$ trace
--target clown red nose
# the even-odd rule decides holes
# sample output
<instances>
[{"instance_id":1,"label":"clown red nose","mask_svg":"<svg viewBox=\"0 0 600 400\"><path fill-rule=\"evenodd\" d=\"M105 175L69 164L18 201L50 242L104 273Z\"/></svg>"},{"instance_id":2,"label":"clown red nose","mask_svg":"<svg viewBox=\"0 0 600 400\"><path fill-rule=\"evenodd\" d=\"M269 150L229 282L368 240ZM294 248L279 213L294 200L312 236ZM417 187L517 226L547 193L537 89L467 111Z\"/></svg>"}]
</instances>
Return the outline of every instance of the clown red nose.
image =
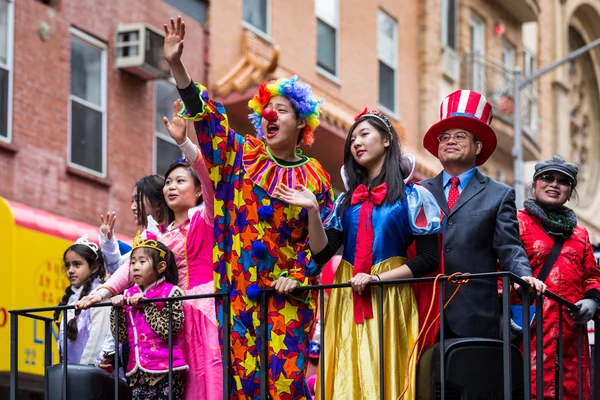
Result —
<instances>
[{"instance_id":1,"label":"clown red nose","mask_svg":"<svg viewBox=\"0 0 600 400\"><path fill-rule=\"evenodd\" d=\"M273 122L278 120L278 116L277 112L272 109L264 109L262 113L262 117L266 120L270 122Z\"/></svg>"}]
</instances>

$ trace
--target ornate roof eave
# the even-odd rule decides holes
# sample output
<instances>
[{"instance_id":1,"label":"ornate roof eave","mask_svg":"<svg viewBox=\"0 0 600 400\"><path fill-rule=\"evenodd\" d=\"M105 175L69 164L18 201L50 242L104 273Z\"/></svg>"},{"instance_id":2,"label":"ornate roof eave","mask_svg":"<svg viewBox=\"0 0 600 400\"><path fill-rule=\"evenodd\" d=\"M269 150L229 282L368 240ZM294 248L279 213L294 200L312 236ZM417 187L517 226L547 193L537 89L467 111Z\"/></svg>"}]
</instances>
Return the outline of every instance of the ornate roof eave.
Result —
<instances>
[{"instance_id":1,"label":"ornate roof eave","mask_svg":"<svg viewBox=\"0 0 600 400\"><path fill-rule=\"evenodd\" d=\"M242 57L229 72L215 83L213 88L215 93L219 96L225 97L233 92L244 93L250 86L259 84L266 79L267 75L273 72L277 68L280 50L278 45L267 41L261 38L257 34L245 28L242 35L241 45Z\"/></svg>"}]
</instances>

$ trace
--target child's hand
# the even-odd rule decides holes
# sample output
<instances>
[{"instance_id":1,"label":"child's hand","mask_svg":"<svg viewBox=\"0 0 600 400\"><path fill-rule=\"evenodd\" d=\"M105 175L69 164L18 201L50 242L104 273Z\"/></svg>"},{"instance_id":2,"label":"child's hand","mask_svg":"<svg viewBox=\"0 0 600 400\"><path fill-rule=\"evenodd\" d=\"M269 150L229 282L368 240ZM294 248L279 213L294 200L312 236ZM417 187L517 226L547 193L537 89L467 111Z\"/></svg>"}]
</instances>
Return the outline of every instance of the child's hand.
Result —
<instances>
[{"instance_id":1,"label":"child's hand","mask_svg":"<svg viewBox=\"0 0 600 400\"><path fill-rule=\"evenodd\" d=\"M147 304L142 304L138 306L139 299L140 300L144 300L145 298L142 293L138 293L132 296L127 299L127 303L131 306L138 307L143 307Z\"/></svg>"},{"instance_id":2,"label":"child's hand","mask_svg":"<svg viewBox=\"0 0 600 400\"><path fill-rule=\"evenodd\" d=\"M178 116L178 112L183 108L183 102L179 99L173 103L172 123L171 124L166 116L163 117L163 121L170 135L175 141L178 144L183 144L186 140L186 123L183 119Z\"/></svg>"},{"instance_id":3,"label":"child's hand","mask_svg":"<svg viewBox=\"0 0 600 400\"><path fill-rule=\"evenodd\" d=\"M102 233L106 238L107 240L111 240L113 236L114 232L114 228L116 220L116 212L107 212L106 218L101 213L101 224L100 229Z\"/></svg>"},{"instance_id":4,"label":"child's hand","mask_svg":"<svg viewBox=\"0 0 600 400\"><path fill-rule=\"evenodd\" d=\"M164 24L165 37L164 44L164 54L165 58L169 64L180 61L183 50L185 31L185 24L179 15L176 24L172 17L170 20L170 24Z\"/></svg>"},{"instance_id":5,"label":"child's hand","mask_svg":"<svg viewBox=\"0 0 600 400\"><path fill-rule=\"evenodd\" d=\"M110 373L112 373L114 368L113 363L112 365L112 360L107 358L103 358L98 365L98 367L105 370Z\"/></svg>"},{"instance_id":6,"label":"child's hand","mask_svg":"<svg viewBox=\"0 0 600 400\"><path fill-rule=\"evenodd\" d=\"M125 299L123 295L117 295L111 298L111 302L113 306L117 306L122 307L125 303Z\"/></svg>"},{"instance_id":7,"label":"child's hand","mask_svg":"<svg viewBox=\"0 0 600 400\"><path fill-rule=\"evenodd\" d=\"M101 302L103 300L102 296L98 293L94 293L94 294L86 296L77 301L74 305L75 308L78 309L84 310L89 308L94 304Z\"/></svg>"}]
</instances>

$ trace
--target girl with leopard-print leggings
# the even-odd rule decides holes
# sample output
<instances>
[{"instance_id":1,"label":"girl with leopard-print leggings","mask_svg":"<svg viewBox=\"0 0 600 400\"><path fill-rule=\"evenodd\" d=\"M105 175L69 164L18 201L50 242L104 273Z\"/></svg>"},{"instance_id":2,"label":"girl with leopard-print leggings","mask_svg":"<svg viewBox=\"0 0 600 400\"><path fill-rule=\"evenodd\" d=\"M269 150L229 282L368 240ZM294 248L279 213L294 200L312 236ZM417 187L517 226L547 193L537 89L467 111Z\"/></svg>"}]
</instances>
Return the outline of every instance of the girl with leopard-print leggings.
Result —
<instances>
[{"instance_id":1,"label":"girl with leopard-print leggings","mask_svg":"<svg viewBox=\"0 0 600 400\"><path fill-rule=\"evenodd\" d=\"M167 304L162 302L148 303L139 300L183 296L183 291L175 285L178 281L178 271L174 256L170 249L158 240L151 233L146 232L146 240L139 233L134 240L129 266L131 278L135 284L120 295L110 298L113 306L122 306L124 312L119 315L119 342L128 341L130 349L129 359L126 371L133 399L156 400L169 398L168 372L169 368L169 333L168 329L169 313ZM183 353L184 337L183 323L184 315L181 301L172 301L172 336L173 340L172 355L172 365L173 375L171 391L173 399L182 399L184 387L182 374L188 369ZM116 307L111 311L111 331L114 332Z\"/></svg>"}]
</instances>

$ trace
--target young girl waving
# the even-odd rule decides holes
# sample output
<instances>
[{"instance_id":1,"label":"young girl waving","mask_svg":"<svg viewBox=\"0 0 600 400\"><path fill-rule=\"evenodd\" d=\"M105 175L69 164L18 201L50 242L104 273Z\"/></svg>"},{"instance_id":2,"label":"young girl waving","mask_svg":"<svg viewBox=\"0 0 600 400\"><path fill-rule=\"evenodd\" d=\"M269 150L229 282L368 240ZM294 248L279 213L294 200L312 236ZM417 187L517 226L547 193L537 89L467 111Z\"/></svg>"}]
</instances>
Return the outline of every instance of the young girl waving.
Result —
<instances>
[{"instance_id":1,"label":"young girl waving","mask_svg":"<svg viewBox=\"0 0 600 400\"><path fill-rule=\"evenodd\" d=\"M102 344L108 332L108 324L110 311L106 306L83 311L71 309L67 311L67 320L60 324L59 347L60 355L64 355L64 336L66 328L67 346L67 362L75 364L98 364L102 359ZM71 284L66 288L65 293L59 305L71 305L87 295L94 292L101 284L105 276L104 261L97 245L88 241L87 234L79 239L65 251L63 256L67 277ZM57 323L62 312L58 309L54 314L54 319Z\"/></svg>"},{"instance_id":2,"label":"young girl waving","mask_svg":"<svg viewBox=\"0 0 600 400\"><path fill-rule=\"evenodd\" d=\"M377 291L366 285L371 282L424 276L437 268L438 263L436 234L442 230L440 210L433 196L424 187L404 183L408 178L408 171L402 171L401 148L397 133L387 117L378 111L365 109L356 119L349 132L345 143L344 165L347 176L348 191L337 198L335 210L325 221L326 233L317 211L316 198L302 186L295 190L282 185L277 192L283 201L303 207L308 211L311 246L317 262L324 263L344 244L343 256L332 283L351 283L353 289L333 289L328 300L324 333L325 341L324 353L325 393L316 393L323 399L395 399L407 389L407 399L414 398L414 380L416 369L416 355L409 359L409 353L418 335L419 323L416 300L411 285L383 286L384 343L379 343L378 336L379 323ZM414 235L419 255L411 260L407 260L407 248ZM380 370L379 346L383 346L386 357ZM384 374L385 394L380 396L380 374Z\"/></svg>"},{"instance_id":3,"label":"young girl waving","mask_svg":"<svg viewBox=\"0 0 600 400\"><path fill-rule=\"evenodd\" d=\"M153 239L143 239L139 233L134 240L129 266L131 278L135 284L121 295L116 296L111 299L113 306L124 306L124 314L119 317L119 342L128 341L130 350L126 374L132 387L132 400L169 399L168 371L169 367L169 335L168 326L169 322L168 306L163 303L154 303L138 304L140 299L149 299L182 296L183 292L176 284L178 280L177 267L173 253L162 243ZM184 319L182 301L174 301L172 307L173 368L172 391L172 399L183 399L184 384L181 372L188 369L183 354L184 339L182 326ZM113 308L110 317L111 332L114 332L115 322L115 309ZM147 232L148 237L153 235Z\"/></svg>"}]
</instances>

